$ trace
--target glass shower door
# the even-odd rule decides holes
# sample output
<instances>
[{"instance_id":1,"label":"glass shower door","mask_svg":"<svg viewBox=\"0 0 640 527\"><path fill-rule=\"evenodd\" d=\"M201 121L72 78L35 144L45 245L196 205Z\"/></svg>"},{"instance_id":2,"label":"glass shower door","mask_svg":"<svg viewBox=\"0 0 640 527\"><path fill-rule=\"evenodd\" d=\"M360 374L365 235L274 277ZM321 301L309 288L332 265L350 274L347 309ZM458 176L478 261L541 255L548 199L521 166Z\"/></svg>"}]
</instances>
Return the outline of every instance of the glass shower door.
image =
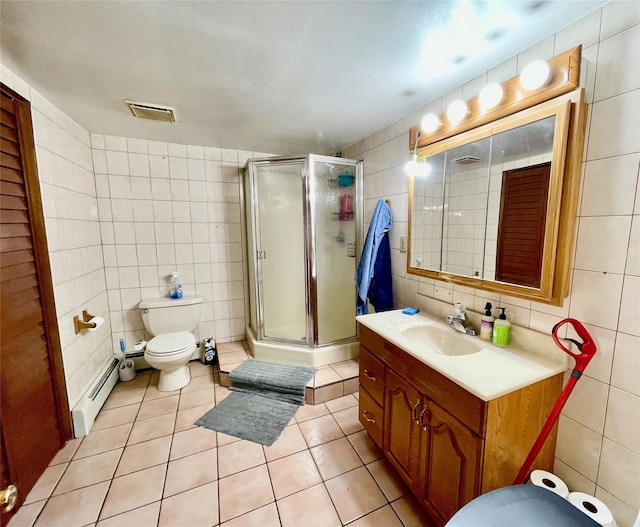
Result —
<instances>
[{"instance_id":1,"label":"glass shower door","mask_svg":"<svg viewBox=\"0 0 640 527\"><path fill-rule=\"evenodd\" d=\"M357 165L353 162L342 162L337 159L311 155L312 177L314 187L312 206L313 210L315 278L317 301L316 318L317 344L322 345L354 337L356 333L355 308L356 304L356 290L355 281L357 236L356 225L356 173Z\"/></svg>"},{"instance_id":2,"label":"glass shower door","mask_svg":"<svg viewBox=\"0 0 640 527\"><path fill-rule=\"evenodd\" d=\"M307 304L305 274L303 179L303 161L273 164L256 164L257 237L255 249L257 255L259 303L263 325L263 337L268 338L307 342L306 320Z\"/></svg>"}]
</instances>

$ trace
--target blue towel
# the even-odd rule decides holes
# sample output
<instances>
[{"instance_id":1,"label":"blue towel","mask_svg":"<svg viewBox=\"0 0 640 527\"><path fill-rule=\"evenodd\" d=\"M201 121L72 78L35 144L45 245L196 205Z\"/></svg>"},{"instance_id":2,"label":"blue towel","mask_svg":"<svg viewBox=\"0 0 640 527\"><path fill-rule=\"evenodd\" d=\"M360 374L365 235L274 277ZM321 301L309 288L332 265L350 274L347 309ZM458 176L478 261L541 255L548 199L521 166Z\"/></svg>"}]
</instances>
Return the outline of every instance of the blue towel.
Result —
<instances>
[{"instance_id":1,"label":"blue towel","mask_svg":"<svg viewBox=\"0 0 640 527\"><path fill-rule=\"evenodd\" d=\"M386 232L381 240L374 268L374 273L370 285L368 295L370 303L374 306L376 312L388 311L393 309L392 277L391 268L391 254L389 236Z\"/></svg>"},{"instance_id":2,"label":"blue towel","mask_svg":"<svg viewBox=\"0 0 640 527\"><path fill-rule=\"evenodd\" d=\"M368 314L367 298L375 269L375 265L381 242L385 234L391 229L392 221L392 213L388 204L383 200L379 200L374 211L367 235L365 241L361 257L355 275L355 281L358 287L357 310L357 315ZM390 280L390 264L389 267L389 282Z\"/></svg>"}]
</instances>

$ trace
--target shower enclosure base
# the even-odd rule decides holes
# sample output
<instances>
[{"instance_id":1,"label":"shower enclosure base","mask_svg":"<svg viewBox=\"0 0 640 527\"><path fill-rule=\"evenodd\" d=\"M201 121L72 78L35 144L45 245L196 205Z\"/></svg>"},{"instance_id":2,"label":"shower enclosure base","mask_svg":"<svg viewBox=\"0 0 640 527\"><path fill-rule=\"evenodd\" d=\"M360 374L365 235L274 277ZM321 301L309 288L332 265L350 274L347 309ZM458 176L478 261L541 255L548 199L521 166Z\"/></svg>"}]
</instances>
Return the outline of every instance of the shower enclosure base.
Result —
<instances>
[{"instance_id":1,"label":"shower enclosure base","mask_svg":"<svg viewBox=\"0 0 640 527\"><path fill-rule=\"evenodd\" d=\"M359 354L359 344L357 340L347 343L336 344L312 348L285 343L266 342L257 340L251 329L247 328L247 339L254 358L267 361L311 367L322 366L357 358Z\"/></svg>"}]
</instances>

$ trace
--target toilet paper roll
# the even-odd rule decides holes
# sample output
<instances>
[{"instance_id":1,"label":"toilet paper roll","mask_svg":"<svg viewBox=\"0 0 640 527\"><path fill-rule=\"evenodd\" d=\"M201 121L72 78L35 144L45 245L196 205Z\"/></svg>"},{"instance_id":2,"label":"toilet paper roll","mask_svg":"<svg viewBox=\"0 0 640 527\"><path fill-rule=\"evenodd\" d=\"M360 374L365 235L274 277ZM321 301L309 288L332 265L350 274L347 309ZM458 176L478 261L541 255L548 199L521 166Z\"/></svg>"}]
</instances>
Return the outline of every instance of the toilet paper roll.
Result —
<instances>
[{"instance_id":1,"label":"toilet paper roll","mask_svg":"<svg viewBox=\"0 0 640 527\"><path fill-rule=\"evenodd\" d=\"M585 493L579 492L571 492L567 498L569 502L597 523L605 527L616 527L616 523L612 514L606 505L595 497Z\"/></svg>"},{"instance_id":2,"label":"toilet paper roll","mask_svg":"<svg viewBox=\"0 0 640 527\"><path fill-rule=\"evenodd\" d=\"M105 319L104 318L99 316L95 316L88 322L96 325L92 328L89 328L88 331L95 331L99 328L105 323Z\"/></svg>"},{"instance_id":3,"label":"toilet paper roll","mask_svg":"<svg viewBox=\"0 0 640 527\"><path fill-rule=\"evenodd\" d=\"M554 474L543 470L534 470L530 476L530 481L533 485L545 488L555 493L565 499L569 496L569 489L563 480Z\"/></svg>"}]
</instances>

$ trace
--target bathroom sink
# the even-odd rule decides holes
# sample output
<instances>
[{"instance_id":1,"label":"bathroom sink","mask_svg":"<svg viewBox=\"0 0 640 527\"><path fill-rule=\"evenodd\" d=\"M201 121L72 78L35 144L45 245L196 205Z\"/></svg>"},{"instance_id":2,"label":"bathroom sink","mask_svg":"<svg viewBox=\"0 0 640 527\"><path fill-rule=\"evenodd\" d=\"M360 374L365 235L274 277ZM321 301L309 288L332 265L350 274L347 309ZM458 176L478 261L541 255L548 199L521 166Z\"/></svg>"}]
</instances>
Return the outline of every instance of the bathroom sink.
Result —
<instances>
[{"instance_id":1,"label":"bathroom sink","mask_svg":"<svg viewBox=\"0 0 640 527\"><path fill-rule=\"evenodd\" d=\"M442 355L451 356L459 356L472 354L481 351L482 347L479 343L475 342L472 337L465 336L458 334L452 329L448 329L427 325L417 325L404 330L400 333L414 345L425 351L431 351Z\"/></svg>"}]
</instances>

